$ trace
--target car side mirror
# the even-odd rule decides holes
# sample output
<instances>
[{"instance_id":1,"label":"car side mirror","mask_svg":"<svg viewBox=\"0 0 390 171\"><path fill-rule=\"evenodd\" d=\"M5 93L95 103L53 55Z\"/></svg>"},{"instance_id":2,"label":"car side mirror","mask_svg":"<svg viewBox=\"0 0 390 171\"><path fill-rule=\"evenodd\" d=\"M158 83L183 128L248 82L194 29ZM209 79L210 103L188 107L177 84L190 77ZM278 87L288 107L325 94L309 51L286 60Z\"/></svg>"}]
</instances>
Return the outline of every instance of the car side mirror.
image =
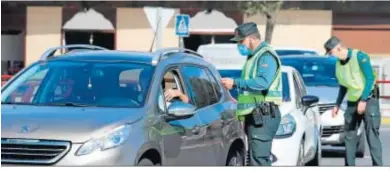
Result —
<instances>
[{"instance_id":1,"label":"car side mirror","mask_svg":"<svg viewBox=\"0 0 390 171\"><path fill-rule=\"evenodd\" d=\"M302 104L306 107L311 107L315 104L319 102L319 98L317 96L309 95L305 95L307 96L303 96L301 99Z\"/></svg>"},{"instance_id":2,"label":"car side mirror","mask_svg":"<svg viewBox=\"0 0 390 171\"><path fill-rule=\"evenodd\" d=\"M195 106L192 105L188 103L184 103L179 101L176 101L170 104L168 108L168 115L174 118L171 119L183 119L192 117L195 113L196 109Z\"/></svg>"},{"instance_id":3,"label":"car side mirror","mask_svg":"<svg viewBox=\"0 0 390 171\"><path fill-rule=\"evenodd\" d=\"M301 99L302 104L304 107L304 115L306 115L307 110L315 106L315 104L319 102L319 98L317 96L307 95L305 97L304 95Z\"/></svg>"}]
</instances>

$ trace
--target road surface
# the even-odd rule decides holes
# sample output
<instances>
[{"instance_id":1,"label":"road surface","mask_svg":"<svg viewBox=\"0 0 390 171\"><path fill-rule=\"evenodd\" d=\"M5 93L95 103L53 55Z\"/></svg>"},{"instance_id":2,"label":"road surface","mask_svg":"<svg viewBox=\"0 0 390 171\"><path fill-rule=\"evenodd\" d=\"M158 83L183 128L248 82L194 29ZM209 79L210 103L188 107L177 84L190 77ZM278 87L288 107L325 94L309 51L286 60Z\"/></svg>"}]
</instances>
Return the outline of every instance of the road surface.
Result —
<instances>
[{"instance_id":1,"label":"road surface","mask_svg":"<svg viewBox=\"0 0 390 171\"><path fill-rule=\"evenodd\" d=\"M321 165L324 166L344 166L344 156L345 148L341 147L336 147L338 148L333 147L323 146L323 156ZM382 125L380 131L380 135L382 144L383 154L383 160L384 166L390 166L390 121L389 123L390 118L389 118L385 120L382 120ZM372 162L369 151L369 148L366 141L366 146L365 150L366 150L364 158L356 158L356 165L359 166L372 166Z\"/></svg>"}]
</instances>

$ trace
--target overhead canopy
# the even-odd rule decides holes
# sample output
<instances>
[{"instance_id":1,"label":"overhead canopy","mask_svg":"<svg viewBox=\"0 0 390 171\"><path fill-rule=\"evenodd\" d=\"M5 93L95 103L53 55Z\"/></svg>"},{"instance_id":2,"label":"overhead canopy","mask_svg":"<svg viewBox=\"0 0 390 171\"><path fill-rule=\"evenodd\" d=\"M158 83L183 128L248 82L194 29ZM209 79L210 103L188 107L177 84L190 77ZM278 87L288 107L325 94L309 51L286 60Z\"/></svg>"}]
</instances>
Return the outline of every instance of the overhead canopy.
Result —
<instances>
[{"instance_id":1,"label":"overhead canopy","mask_svg":"<svg viewBox=\"0 0 390 171\"><path fill-rule=\"evenodd\" d=\"M209 13L208 14L206 9L205 11L198 12L195 16L191 18L190 23L190 30L193 34L194 32L199 33L215 33L222 32L233 33L235 28L237 27L237 25L235 21L231 18L225 16L222 12L215 10L214 10Z\"/></svg>"},{"instance_id":2,"label":"overhead canopy","mask_svg":"<svg viewBox=\"0 0 390 171\"><path fill-rule=\"evenodd\" d=\"M79 12L76 14L69 20L64 24L63 29L76 30L115 30L113 24L100 13L96 11L93 9L89 9L89 10L85 12L83 11Z\"/></svg>"}]
</instances>

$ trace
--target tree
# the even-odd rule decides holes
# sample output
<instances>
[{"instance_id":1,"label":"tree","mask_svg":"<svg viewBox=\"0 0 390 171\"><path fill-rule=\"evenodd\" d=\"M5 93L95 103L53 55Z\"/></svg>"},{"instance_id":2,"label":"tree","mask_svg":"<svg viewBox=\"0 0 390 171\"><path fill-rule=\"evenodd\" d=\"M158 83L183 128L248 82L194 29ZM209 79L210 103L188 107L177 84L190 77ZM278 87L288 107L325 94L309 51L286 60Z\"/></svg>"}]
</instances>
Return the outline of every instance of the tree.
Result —
<instances>
[{"instance_id":1,"label":"tree","mask_svg":"<svg viewBox=\"0 0 390 171\"><path fill-rule=\"evenodd\" d=\"M283 4L283 1L268 1L262 0L264 1L242 1L238 3L239 7L239 9L243 11L247 16L252 16L258 14L263 14L266 18L266 25L265 40L267 43L271 43L272 37L273 32L276 21L276 13L279 11Z\"/></svg>"}]
</instances>

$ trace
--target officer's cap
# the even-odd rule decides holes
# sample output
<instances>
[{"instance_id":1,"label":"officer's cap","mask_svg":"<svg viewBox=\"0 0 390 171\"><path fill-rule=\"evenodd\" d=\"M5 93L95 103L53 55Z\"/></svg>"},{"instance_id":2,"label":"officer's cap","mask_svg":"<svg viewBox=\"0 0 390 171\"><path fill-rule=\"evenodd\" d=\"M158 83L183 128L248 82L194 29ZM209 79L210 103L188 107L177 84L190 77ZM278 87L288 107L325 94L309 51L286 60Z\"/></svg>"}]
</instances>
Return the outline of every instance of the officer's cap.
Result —
<instances>
[{"instance_id":1,"label":"officer's cap","mask_svg":"<svg viewBox=\"0 0 390 171\"><path fill-rule=\"evenodd\" d=\"M326 55L328 55L332 49L336 47L340 42L341 44L341 41L335 36L332 37L326 41L326 44L325 42L324 47L326 51Z\"/></svg>"},{"instance_id":2,"label":"officer's cap","mask_svg":"<svg viewBox=\"0 0 390 171\"><path fill-rule=\"evenodd\" d=\"M245 23L238 26L235 30L235 37L229 40L233 41L238 42L243 40L248 36L255 33L258 33L257 25L253 22L248 22L250 23Z\"/></svg>"}]
</instances>

